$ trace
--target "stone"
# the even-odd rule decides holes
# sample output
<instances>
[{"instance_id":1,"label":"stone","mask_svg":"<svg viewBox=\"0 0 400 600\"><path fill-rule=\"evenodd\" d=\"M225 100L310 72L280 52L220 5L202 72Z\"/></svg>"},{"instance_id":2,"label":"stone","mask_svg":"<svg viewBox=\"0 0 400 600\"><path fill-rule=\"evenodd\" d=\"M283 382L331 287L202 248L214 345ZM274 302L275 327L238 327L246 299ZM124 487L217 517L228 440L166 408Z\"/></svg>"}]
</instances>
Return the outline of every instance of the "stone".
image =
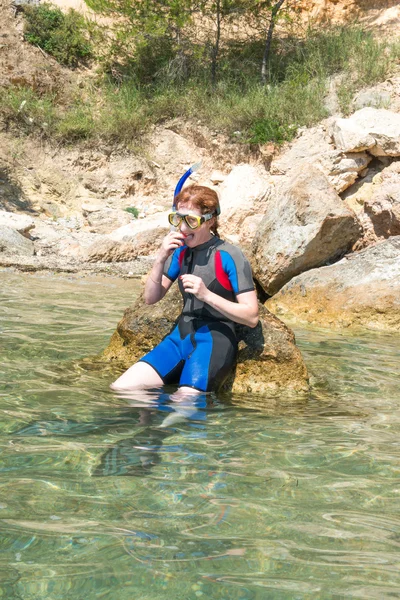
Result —
<instances>
[{"instance_id":1,"label":"stone","mask_svg":"<svg viewBox=\"0 0 400 600\"><path fill-rule=\"evenodd\" d=\"M359 110L366 107L381 108L388 108L391 102L392 97L390 93L385 91L373 90L364 90L358 93L353 100L353 105L355 110Z\"/></svg>"},{"instance_id":2,"label":"stone","mask_svg":"<svg viewBox=\"0 0 400 600\"><path fill-rule=\"evenodd\" d=\"M225 175L220 171L216 171L216 170L212 172L210 176L210 181L213 185L217 185L221 183L225 180Z\"/></svg>"},{"instance_id":3,"label":"stone","mask_svg":"<svg viewBox=\"0 0 400 600\"><path fill-rule=\"evenodd\" d=\"M295 344L294 333L261 305L260 310L260 322L256 328L252 329L242 326L238 326L239 353L235 373L224 383L222 391L239 394L275 395L283 392L305 395L309 390L307 369L300 352ZM101 360L117 362L120 367L126 369L154 347L170 332L176 323L182 308L182 300L178 287L174 286L163 300L153 306L146 306L141 296L135 304L126 310L108 346L101 355Z\"/></svg>"},{"instance_id":4,"label":"stone","mask_svg":"<svg viewBox=\"0 0 400 600\"><path fill-rule=\"evenodd\" d=\"M221 214L219 218L221 234L229 241L235 244L239 244L245 251L249 249L257 228L264 215L273 187L268 181L269 177L264 168L256 167L247 164L243 164L234 168L226 178L220 189L220 198Z\"/></svg>"},{"instance_id":5,"label":"stone","mask_svg":"<svg viewBox=\"0 0 400 600\"><path fill-rule=\"evenodd\" d=\"M12 228L4 225L0 225L0 255L17 255L32 256L35 252L33 242L22 235L19 232Z\"/></svg>"},{"instance_id":6,"label":"stone","mask_svg":"<svg viewBox=\"0 0 400 600\"><path fill-rule=\"evenodd\" d=\"M105 209L87 213L86 219L87 223L90 227L92 232L103 234L108 234L115 230L117 227L129 224L131 221L131 217L128 212L116 209Z\"/></svg>"},{"instance_id":7,"label":"stone","mask_svg":"<svg viewBox=\"0 0 400 600\"><path fill-rule=\"evenodd\" d=\"M301 167L307 168L307 164L311 164L323 172L337 192L341 193L353 184L359 176L360 172L366 168L373 158L365 152L346 153L334 148L327 133L319 126L306 131L292 143L291 147L282 155L273 161L271 165L271 173L275 175L290 175L293 170L297 170Z\"/></svg>"},{"instance_id":8,"label":"stone","mask_svg":"<svg viewBox=\"0 0 400 600\"><path fill-rule=\"evenodd\" d=\"M85 217L94 212L98 212L102 210L105 208L103 204L93 202L86 200L82 202L81 207L82 213Z\"/></svg>"},{"instance_id":9,"label":"stone","mask_svg":"<svg viewBox=\"0 0 400 600\"><path fill-rule=\"evenodd\" d=\"M354 213L346 207L323 173L311 165L297 170L278 188L258 229L251 248L251 260L254 276L268 295L273 295L291 279L300 273L337 259L347 251L362 233Z\"/></svg>"},{"instance_id":10,"label":"stone","mask_svg":"<svg viewBox=\"0 0 400 600\"><path fill-rule=\"evenodd\" d=\"M363 230L362 237L354 249L360 249L392 236L400 235L400 161L395 161L384 169L375 167L371 169L366 178L345 195L344 200L347 205L355 211Z\"/></svg>"},{"instance_id":11,"label":"stone","mask_svg":"<svg viewBox=\"0 0 400 600\"><path fill-rule=\"evenodd\" d=\"M370 220L377 239L387 238L400 235L400 163L397 162L383 170L379 177L374 183L371 197L364 202L364 211Z\"/></svg>"},{"instance_id":12,"label":"stone","mask_svg":"<svg viewBox=\"0 0 400 600\"><path fill-rule=\"evenodd\" d=\"M400 156L400 114L387 110L367 107L357 111L348 118L338 118L333 122L331 132L336 148L344 152L359 152L367 150L374 156Z\"/></svg>"},{"instance_id":13,"label":"stone","mask_svg":"<svg viewBox=\"0 0 400 600\"><path fill-rule=\"evenodd\" d=\"M146 232L141 232L136 235L133 241L118 241L107 238L104 238L93 243L86 251L85 257L88 262L127 262L136 259L140 256L148 256L153 254L160 246L165 235L165 231L160 229L157 229Z\"/></svg>"},{"instance_id":14,"label":"stone","mask_svg":"<svg viewBox=\"0 0 400 600\"><path fill-rule=\"evenodd\" d=\"M133 244L128 242L120 242L104 238L97 241L88 248L85 255L85 259L89 262L126 262L134 259L137 257L137 253Z\"/></svg>"},{"instance_id":15,"label":"stone","mask_svg":"<svg viewBox=\"0 0 400 600\"><path fill-rule=\"evenodd\" d=\"M130 223L112 231L109 236L111 240L120 241L134 241L139 234L151 234L149 233L156 230L161 231L166 235L169 230L168 215L170 211L165 211L149 215L140 219L133 219Z\"/></svg>"},{"instance_id":16,"label":"stone","mask_svg":"<svg viewBox=\"0 0 400 600\"><path fill-rule=\"evenodd\" d=\"M333 328L361 328L394 332L400 332L400 236L396 236L361 251L346 256L336 264L309 271L296 277L282 288L275 296L266 302L267 308L281 318L290 322L304 323Z\"/></svg>"},{"instance_id":17,"label":"stone","mask_svg":"<svg viewBox=\"0 0 400 600\"><path fill-rule=\"evenodd\" d=\"M21 234L25 236L29 236L29 231L34 228L35 224L33 218L27 215L23 214L15 213L3 210L0 210L0 225L7 226Z\"/></svg>"}]
</instances>

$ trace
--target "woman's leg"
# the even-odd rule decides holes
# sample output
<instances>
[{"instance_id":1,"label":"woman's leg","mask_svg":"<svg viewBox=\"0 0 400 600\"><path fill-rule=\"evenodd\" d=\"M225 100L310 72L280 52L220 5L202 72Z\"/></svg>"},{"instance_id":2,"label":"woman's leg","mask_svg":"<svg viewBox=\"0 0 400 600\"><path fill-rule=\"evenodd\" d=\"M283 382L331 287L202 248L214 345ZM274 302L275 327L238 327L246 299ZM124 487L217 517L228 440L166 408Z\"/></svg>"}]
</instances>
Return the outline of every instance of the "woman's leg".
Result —
<instances>
[{"instance_id":1,"label":"woman's leg","mask_svg":"<svg viewBox=\"0 0 400 600\"><path fill-rule=\"evenodd\" d=\"M114 382L110 386L113 391L126 391L161 387L163 385L163 381L153 367L147 363L139 361L133 365L126 371Z\"/></svg>"},{"instance_id":2,"label":"woman's leg","mask_svg":"<svg viewBox=\"0 0 400 600\"><path fill-rule=\"evenodd\" d=\"M235 333L229 326L223 323L215 322L217 323L208 323L197 330L194 336L194 348L186 360L181 375L179 383L179 390L188 395L201 391L207 392L212 391L217 391L235 365L237 353L237 345Z\"/></svg>"},{"instance_id":3,"label":"woman's leg","mask_svg":"<svg viewBox=\"0 0 400 600\"><path fill-rule=\"evenodd\" d=\"M176 328L138 362L133 365L124 373L111 385L111 389L118 391L125 391L154 388L163 386L164 383L177 382L181 373L183 362L180 352L180 338L178 327L174 327Z\"/></svg>"}]
</instances>

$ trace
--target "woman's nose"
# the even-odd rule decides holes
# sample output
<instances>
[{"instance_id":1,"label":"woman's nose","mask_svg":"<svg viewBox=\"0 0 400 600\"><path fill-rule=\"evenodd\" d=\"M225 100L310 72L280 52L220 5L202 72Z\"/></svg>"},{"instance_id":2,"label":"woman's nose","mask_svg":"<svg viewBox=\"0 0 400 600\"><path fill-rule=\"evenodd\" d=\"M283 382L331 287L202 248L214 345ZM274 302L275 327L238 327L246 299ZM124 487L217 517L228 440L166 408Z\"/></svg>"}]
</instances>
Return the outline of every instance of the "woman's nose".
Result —
<instances>
[{"instance_id":1,"label":"woman's nose","mask_svg":"<svg viewBox=\"0 0 400 600\"><path fill-rule=\"evenodd\" d=\"M186 232L190 229L184 220L183 219L180 225L180 231L185 232Z\"/></svg>"}]
</instances>

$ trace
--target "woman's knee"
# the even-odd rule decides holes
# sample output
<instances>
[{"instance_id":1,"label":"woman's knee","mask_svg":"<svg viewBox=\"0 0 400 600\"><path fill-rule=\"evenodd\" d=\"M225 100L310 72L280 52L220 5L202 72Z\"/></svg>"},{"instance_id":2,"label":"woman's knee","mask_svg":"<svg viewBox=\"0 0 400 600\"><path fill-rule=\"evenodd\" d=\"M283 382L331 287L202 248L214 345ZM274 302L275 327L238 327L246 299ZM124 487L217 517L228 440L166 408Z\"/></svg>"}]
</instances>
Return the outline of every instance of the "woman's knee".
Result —
<instances>
[{"instance_id":1,"label":"woman's knee","mask_svg":"<svg viewBox=\"0 0 400 600\"><path fill-rule=\"evenodd\" d=\"M133 365L116 380L110 385L111 390L118 392L136 390L162 386L163 382L161 378L149 363L139 362Z\"/></svg>"}]
</instances>

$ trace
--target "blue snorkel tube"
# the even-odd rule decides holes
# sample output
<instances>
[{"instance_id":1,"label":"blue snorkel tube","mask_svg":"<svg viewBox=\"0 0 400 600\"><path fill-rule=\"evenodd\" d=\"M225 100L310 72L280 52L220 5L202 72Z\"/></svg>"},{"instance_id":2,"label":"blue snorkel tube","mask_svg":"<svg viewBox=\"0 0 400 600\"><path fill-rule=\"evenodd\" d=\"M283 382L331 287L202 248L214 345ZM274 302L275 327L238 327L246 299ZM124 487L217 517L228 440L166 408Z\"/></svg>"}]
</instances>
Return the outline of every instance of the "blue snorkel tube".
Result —
<instances>
[{"instance_id":1,"label":"blue snorkel tube","mask_svg":"<svg viewBox=\"0 0 400 600\"><path fill-rule=\"evenodd\" d=\"M174 211L176 210L175 201L176 196L180 193L184 184L190 175L196 171L201 167L202 161L199 161L193 165L182 175L177 184L175 188L174 195L174 199L172 207L173 212Z\"/></svg>"}]
</instances>

